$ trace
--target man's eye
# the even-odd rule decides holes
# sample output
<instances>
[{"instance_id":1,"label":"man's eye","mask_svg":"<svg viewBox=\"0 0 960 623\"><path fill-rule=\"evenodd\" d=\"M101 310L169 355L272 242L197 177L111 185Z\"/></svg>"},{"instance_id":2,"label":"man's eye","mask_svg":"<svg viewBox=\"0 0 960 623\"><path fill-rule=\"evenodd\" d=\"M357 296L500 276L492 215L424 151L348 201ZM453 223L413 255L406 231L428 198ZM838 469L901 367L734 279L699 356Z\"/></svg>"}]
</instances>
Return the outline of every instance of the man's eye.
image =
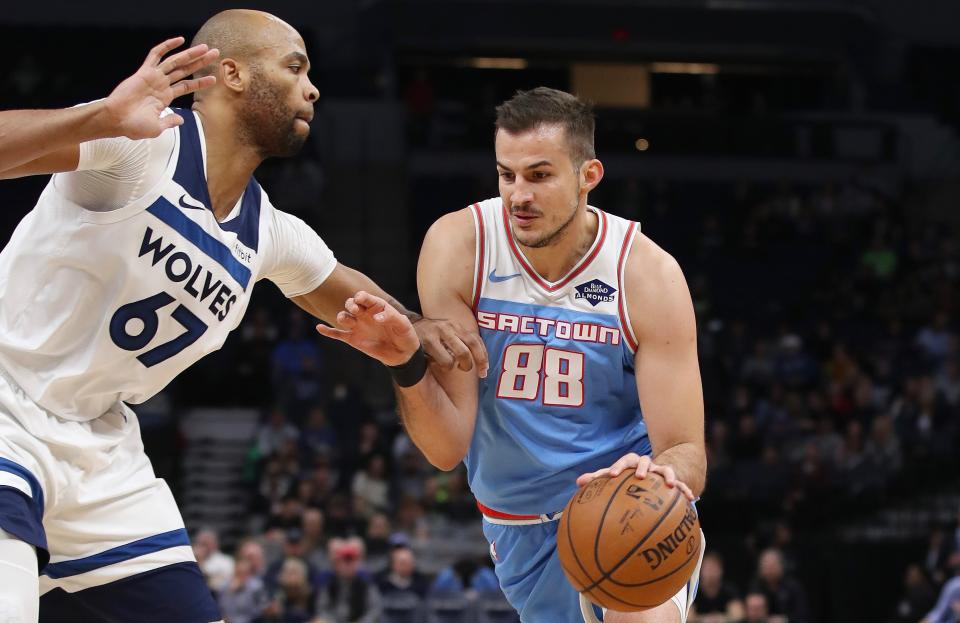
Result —
<instances>
[{"instance_id":1,"label":"man's eye","mask_svg":"<svg viewBox=\"0 0 960 623\"><path fill-rule=\"evenodd\" d=\"M299 73L301 68L301 66L299 65L291 65L290 68L294 73Z\"/></svg>"}]
</instances>

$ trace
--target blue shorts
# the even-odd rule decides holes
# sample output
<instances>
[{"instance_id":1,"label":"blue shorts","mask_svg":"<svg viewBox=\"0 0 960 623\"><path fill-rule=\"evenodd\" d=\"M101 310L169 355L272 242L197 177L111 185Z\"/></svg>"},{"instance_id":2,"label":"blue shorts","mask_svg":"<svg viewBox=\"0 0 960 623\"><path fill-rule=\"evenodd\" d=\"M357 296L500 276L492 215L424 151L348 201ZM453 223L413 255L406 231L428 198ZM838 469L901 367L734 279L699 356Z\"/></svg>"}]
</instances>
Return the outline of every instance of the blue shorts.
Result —
<instances>
[{"instance_id":1,"label":"blue shorts","mask_svg":"<svg viewBox=\"0 0 960 623\"><path fill-rule=\"evenodd\" d=\"M522 623L585 623L580 608L579 594L565 577L559 561L556 545L557 521L528 525L502 525L483 520L483 531L490 547L500 585L507 599L519 614ZM600 608L594 608L598 619L602 619Z\"/></svg>"},{"instance_id":2,"label":"blue shorts","mask_svg":"<svg viewBox=\"0 0 960 623\"><path fill-rule=\"evenodd\" d=\"M39 623L126 623L133 621L148 623L205 623L221 620L220 613L196 562L186 562L166 566L107 584L71 593L56 588L41 597Z\"/></svg>"},{"instance_id":3,"label":"blue shorts","mask_svg":"<svg viewBox=\"0 0 960 623\"><path fill-rule=\"evenodd\" d=\"M522 623L584 623L579 594L568 581L561 567L556 545L556 537L559 521L553 521L523 525L504 525L483 519L483 532L488 542L500 585L507 599L519 614ZM699 577L699 562L689 582L672 600L681 612L681 622L686 620L687 611L694 598ZM592 606L598 621L603 619L600 608Z\"/></svg>"}]
</instances>

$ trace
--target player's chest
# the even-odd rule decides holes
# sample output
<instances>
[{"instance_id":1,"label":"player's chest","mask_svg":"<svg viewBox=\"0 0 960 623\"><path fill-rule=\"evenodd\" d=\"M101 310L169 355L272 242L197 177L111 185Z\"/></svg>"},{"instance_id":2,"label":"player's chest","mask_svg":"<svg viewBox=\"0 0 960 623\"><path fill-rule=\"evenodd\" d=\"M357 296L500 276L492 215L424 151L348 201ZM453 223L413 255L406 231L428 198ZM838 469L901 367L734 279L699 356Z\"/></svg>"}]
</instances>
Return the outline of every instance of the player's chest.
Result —
<instances>
[{"instance_id":1,"label":"player's chest","mask_svg":"<svg viewBox=\"0 0 960 623\"><path fill-rule=\"evenodd\" d=\"M243 307L256 280L262 261L259 253L242 242L235 233L221 229L210 213L205 211L192 215L161 197L143 212L114 227L111 236L119 269L125 272L127 298L160 295L156 302L176 300L206 324L233 324L230 320L234 311Z\"/></svg>"}]
</instances>

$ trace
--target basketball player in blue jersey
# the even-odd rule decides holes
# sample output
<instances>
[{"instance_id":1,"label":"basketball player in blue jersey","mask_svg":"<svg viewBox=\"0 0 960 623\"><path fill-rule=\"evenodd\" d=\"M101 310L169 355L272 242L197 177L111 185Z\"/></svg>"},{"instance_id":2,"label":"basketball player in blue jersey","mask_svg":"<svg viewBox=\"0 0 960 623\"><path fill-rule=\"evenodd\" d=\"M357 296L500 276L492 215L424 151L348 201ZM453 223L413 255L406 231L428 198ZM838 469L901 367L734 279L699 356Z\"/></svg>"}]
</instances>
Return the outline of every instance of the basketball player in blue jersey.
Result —
<instances>
[{"instance_id":1,"label":"basketball player in blue jersey","mask_svg":"<svg viewBox=\"0 0 960 623\"><path fill-rule=\"evenodd\" d=\"M266 157L294 155L306 139L318 92L307 76L309 61L302 38L292 27L267 13L231 10L214 16L198 31L192 48L167 56L184 41L174 38L153 48L141 68L103 100L65 110L0 112L0 177L54 173L35 208L21 222L0 255L0 622L23 623L93 620L109 622L210 623L221 618L197 566L179 513L166 483L156 478L142 445L136 417L126 403L142 403L200 357L220 347L240 321L256 281L269 278L287 297L320 319L333 322L348 296L364 288L392 301L367 277L338 263L321 238L301 220L274 208L251 173ZM416 327L429 351L443 365L485 368L485 354L478 336L458 336L449 322L422 321L392 302ZM173 98L196 91L193 110L168 109Z\"/></svg>"},{"instance_id":2,"label":"basketball player in blue jersey","mask_svg":"<svg viewBox=\"0 0 960 623\"><path fill-rule=\"evenodd\" d=\"M525 623L579 623L600 617L616 623L673 623L686 621L700 565L686 587L664 604L640 613L599 612L579 597L562 573L556 551L557 518L577 487L599 476L634 470L638 479L654 471L693 501L705 485L704 416L693 307L685 279L676 261L639 231L640 226L588 205L587 196L603 178L603 166L593 153L594 121L590 107L570 94L543 87L520 93L497 108L496 157L500 196L440 218L428 232L419 257L418 287L424 312L479 330L490 355L490 374L485 377L427 367L412 324L377 295L362 291L350 299L338 318L342 328L317 327L322 334L344 341L393 367L402 417L411 437L435 466L449 471L465 460L470 485L484 516L484 527L502 589Z\"/></svg>"}]
</instances>

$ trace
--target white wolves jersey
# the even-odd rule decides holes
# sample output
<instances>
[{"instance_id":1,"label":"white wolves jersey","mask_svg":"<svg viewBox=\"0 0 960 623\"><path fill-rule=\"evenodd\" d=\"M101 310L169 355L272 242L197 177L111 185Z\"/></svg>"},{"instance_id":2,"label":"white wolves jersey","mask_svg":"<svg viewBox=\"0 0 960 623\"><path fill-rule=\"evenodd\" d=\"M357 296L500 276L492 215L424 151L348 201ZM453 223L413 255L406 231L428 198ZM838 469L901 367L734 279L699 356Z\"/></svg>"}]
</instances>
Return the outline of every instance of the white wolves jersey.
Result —
<instances>
[{"instance_id":1,"label":"white wolves jersey","mask_svg":"<svg viewBox=\"0 0 960 623\"><path fill-rule=\"evenodd\" d=\"M636 344L623 295L623 265L632 244L637 224L590 207L599 220L597 237L587 253L567 275L551 284L534 271L515 241L501 199L491 199L472 206L477 238L474 311L490 360L490 374L480 381L478 415L474 434L466 460L469 485L480 503L496 511L517 515L534 515L562 510L576 489L575 481L578 475L608 466L630 450L643 454L651 452L640 408L634 372Z\"/></svg>"},{"instance_id":2,"label":"white wolves jersey","mask_svg":"<svg viewBox=\"0 0 960 623\"><path fill-rule=\"evenodd\" d=\"M219 223L214 216L206 182L205 141L199 117L189 110L178 110L185 124L167 131L176 134L175 145L159 182L129 204L110 211L87 210L58 190L53 177L33 209L20 223L0 256L0 368L39 405L62 418L82 421L98 417L119 400L138 403L148 399L193 362L220 347L240 321L256 280L266 277L274 281L287 296L298 296L315 288L335 269L336 261L324 242L301 220L275 209L253 177L246 187L234 217Z\"/></svg>"}]
</instances>

